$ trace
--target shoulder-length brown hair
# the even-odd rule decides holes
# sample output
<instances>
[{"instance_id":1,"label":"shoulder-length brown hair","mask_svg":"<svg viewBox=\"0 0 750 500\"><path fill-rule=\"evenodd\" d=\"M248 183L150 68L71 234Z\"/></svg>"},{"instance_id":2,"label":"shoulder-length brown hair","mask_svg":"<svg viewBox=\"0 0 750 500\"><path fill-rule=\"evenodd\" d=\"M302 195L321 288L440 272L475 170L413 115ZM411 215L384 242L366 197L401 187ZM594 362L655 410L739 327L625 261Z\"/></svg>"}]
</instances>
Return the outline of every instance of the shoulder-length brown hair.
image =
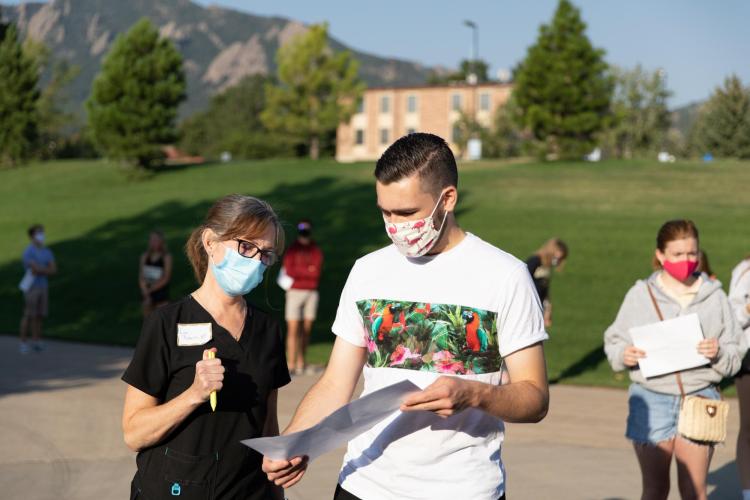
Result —
<instances>
[{"instance_id":1,"label":"shoulder-length brown hair","mask_svg":"<svg viewBox=\"0 0 750 500\"><path fill-rule=\"evenodd\" d=\"M203 223L192 232L186 244L185 249L197 280L202 283L206 274L208 263L208 256L202 242L203 232L207 229L213 230L221 240L227 240L235 238L244 238L251 239L261 237L269 227L273 227L275 232L274 245L276 252L280 254L284 247L284 233L280 220L270 205L261 199L249 196L237 194L232 194L224 197L215 202L208 212Z\"/></svg>"},{"instance_id":2,"label":"shoulder-length brown hair","mask_svg":"<svg viewBox=\"0 0 750 500\"><path fill-rule=\"evenodd\" d=\"M666 247L669 242L692 237L699 241L699 235L698 230L693 221L685 219L670 220L662 225L657 234L656 243L656 248L663 252L665 251ZM652 261L653 270L658 270L662 269L661 264L654 254Z\"/></svg>"}]
</instances>

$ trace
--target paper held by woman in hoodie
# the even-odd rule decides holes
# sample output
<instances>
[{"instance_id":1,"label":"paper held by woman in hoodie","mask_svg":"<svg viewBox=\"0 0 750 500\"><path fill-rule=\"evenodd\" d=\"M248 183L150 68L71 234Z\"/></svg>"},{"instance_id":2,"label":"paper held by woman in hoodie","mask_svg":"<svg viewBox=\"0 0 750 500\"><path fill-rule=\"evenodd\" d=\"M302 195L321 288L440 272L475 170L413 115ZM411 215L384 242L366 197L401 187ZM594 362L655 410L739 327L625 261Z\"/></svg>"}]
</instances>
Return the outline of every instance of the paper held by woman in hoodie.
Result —
<instances>
[{"instance_id":1,"label":"paper held by woman in hoodie","mask_svg":"<svg viewBox=\"0 0 750 500\"><path fill-rule=\"evenodd\" d=\"M634 346L646 352L646 357L639 360L639 367L644 377L648 378L702 366L710 363L709 359L698 353L697 348L699 342L704 338L699 318L696 312L670 319L633 328L629 330Z\"/></svg>"}]
</instances>

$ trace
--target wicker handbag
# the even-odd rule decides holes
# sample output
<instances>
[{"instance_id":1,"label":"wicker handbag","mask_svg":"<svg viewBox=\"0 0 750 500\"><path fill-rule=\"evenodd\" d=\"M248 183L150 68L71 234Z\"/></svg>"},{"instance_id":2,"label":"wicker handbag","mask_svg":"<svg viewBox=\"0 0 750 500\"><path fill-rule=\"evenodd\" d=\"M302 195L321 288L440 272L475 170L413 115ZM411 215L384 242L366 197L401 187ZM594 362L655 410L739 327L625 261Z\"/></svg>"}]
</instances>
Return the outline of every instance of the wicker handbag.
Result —
<instances>
[{"instance_id":1,"label":"wicker handbag","mask_svg":"<svg viewBox=\"0 0 750 500\"><path fill-rule=\"evenodd\" d=\"M678 423L678 430L679 434L691 440L710 443L719 443L725 441L729 406L728 402L721 400L715 400L699 396L685 396L681 386L682 397Z\"/></svg>"},{"instance_id":2,"label":"wicker handbag","mask_svg":"<svg viewBox=\"0 0 750 500\"><path fill-rule=\"evenodd\" d=\"M676 377L681 396L681 401L678 422L678 433L684 437L694 441L709 443L719 443L725 441L729 406L728 402L721 400L715 400L701 396L686 395L683 386L680 372L676 372ZM660 320L664 320L663 316L649 285L647 285L650 297Z\"/></svg>"}]
</instances>

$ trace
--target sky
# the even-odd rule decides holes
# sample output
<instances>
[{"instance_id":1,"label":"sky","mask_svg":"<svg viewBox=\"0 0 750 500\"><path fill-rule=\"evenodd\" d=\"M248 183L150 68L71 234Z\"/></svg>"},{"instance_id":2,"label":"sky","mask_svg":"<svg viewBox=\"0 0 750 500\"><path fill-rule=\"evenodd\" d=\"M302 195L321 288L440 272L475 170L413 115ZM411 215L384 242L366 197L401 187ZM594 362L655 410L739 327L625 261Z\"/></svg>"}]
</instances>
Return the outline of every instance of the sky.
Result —
<instances>
[{"instance_id":1,"label":"sky","mask_svg":"<svg viewBox=\"0 0 750 500\"><path fill-rule=\"evenodd\" d=\"M500 70L513 68L524 57L527 49L535 41L540 23L550 22L558 0L397 0L378 0L370 2L351 0L196 0L201 5L217 5L260 15L274 15L309 23L328 21L330 35L349 46L375 55L396 57L426 64L456 68L461 60L471 56L471 30L462 23L466 19L474 21L479 29L479 57L489 62L492 76ZM604 49L608 63L627 68L640 64L648 70L665 69L672 94L670 105L676 107L704 99L731 73L736 73L745 84L750 84L750 0L574 0L588 26L587 33L595 46ZM1 3L19 3L19 0L5 0Z\"/></svg>"},{"instance_id":2,"label":"sky","mask_svg":"<svg viewBox=\"0 0 750 500\"><path fill-rule=\"evenodd\" d=\"M380 0L369 2L338 0L313 1L307 0L198 0L203 5L214 4L260 15L276 15L309 23L328 21L331 35L353 48L378 55L398 57L430 65L440 65L456 68L460 60L471 56L471 29L463 25L465 18L474 21L479 28L479 57L489 62L492 76L499 70L512 68L524 57L527 49L535 40L540 24L549 22L557 4L557 0L455 0ZM672 94L670 104L676 107L706 98L730 73L737 73L745 84L750 84L750 0L574 0L588 26L587 32L594 45L605 50L608 63L627 68L640 64L650 70L665 69Z\"/></svg>"}]
</instances>

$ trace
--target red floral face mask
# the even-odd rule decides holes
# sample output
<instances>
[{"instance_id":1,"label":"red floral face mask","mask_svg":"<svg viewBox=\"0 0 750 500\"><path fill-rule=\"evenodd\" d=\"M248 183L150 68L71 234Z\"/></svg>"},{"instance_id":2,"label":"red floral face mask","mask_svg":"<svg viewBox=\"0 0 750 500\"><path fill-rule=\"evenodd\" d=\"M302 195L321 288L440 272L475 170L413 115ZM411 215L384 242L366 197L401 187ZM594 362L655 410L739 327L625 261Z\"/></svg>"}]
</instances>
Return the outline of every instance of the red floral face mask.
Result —
<instances>
[{"instance_id":1,"label":"red floral face mask","mask_svg":"<svg viewBox=\"0 0 750 500\"><path fill-rule=\"evenodd\" d=\"M674 262L673 261L665 260L663 264L664 270L677 280L683 282L687 280L696 270L699 264L699 261L694 261L686 260Z\"/></svg>"}]
</instances>

